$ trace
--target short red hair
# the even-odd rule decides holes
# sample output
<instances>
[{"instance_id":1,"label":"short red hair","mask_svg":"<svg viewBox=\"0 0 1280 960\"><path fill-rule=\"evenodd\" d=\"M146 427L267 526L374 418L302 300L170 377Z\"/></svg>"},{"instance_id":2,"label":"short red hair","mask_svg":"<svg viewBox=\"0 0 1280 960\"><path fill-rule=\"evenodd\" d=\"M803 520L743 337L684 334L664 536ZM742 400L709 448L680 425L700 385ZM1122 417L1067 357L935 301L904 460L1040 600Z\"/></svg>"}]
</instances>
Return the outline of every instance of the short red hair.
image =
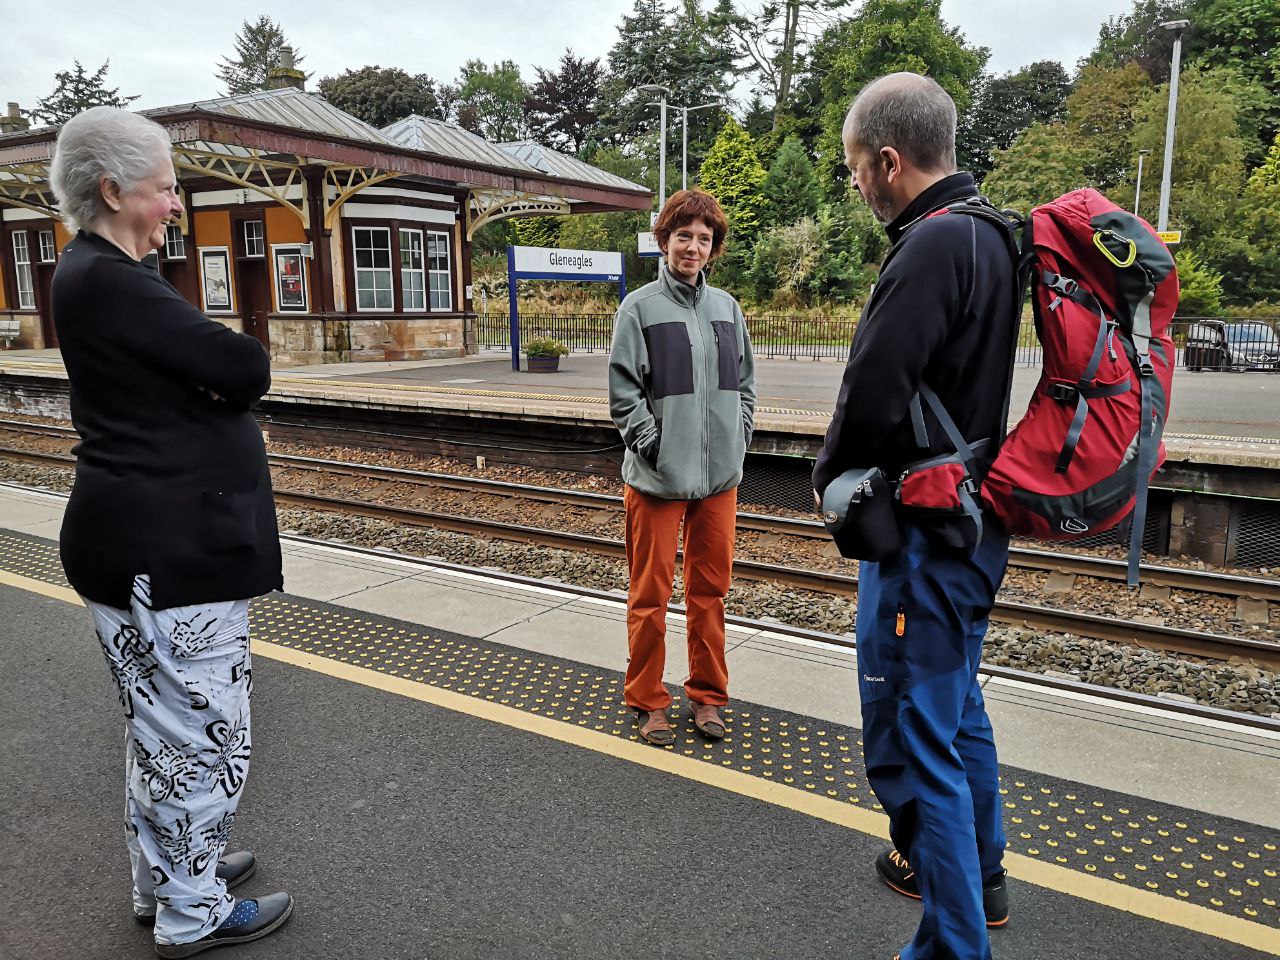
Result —
<instances>
[{"instance_id":1,"label":"short red hair","mask_svg":"<svg viewBox=\"0 0 1280 960\"><path fill-rule=\"evenodd\" d=\"M699 218L713 230L713 241L709 259L713 260L721 254L728 231L728 220L718 201L707 192L697 189L679 190L666 200L654 226L654 234L660 248L665 250L670 236L676 229L687 226Z\"/></svg>"}]
</instances>

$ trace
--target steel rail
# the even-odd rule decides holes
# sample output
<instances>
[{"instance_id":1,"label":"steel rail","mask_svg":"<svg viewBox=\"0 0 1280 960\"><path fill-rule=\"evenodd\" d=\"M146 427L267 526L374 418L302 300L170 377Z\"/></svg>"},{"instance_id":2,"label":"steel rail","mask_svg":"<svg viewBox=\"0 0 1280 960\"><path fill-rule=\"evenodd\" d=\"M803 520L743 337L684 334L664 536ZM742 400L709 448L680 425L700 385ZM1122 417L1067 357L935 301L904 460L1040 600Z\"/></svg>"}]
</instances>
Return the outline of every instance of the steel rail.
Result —
<instances>
[{"instance_id":1,"label":"steel rail","mask_svg":"<svg viewBox=\"0 0 1280 960\"><path fill-rule=\"evenodd\" d=\"M623 498L615 495L386 466L282 454L268 454L269 461L273 466L408 483L472 493L519 497L550 503L560 503L591 509L621 511ZM1141 575L1144 582L1161 587L1280 602L1280 580L1153 564L1142 564ZM1126 564L1121 560L1034 548L1011 546L1009 563L1012 567L1058 572L1120 582L1126 578ZM786 536L825 540L827 535L820 521L743 511L738 513L738 528ZM0 429L42 435L72 438L77 435L72 427L0 419ZM33 462L32 455L11 447L0 448L4 455Z\"/></svg>"}]
</instances>

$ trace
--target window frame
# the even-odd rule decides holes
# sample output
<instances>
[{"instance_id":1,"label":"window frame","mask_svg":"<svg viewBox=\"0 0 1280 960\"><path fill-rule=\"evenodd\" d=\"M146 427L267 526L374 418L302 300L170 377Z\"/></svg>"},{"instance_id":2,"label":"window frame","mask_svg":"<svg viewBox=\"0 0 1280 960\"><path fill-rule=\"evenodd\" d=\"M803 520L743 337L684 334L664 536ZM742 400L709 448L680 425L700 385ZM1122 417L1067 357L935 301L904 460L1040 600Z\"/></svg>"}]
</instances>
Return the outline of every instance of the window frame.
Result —
<instances>
[{"instance_id":1,"label":"window frame","mask_svg":"<svg viewBox=\"0 0 1280 960\"><path fill-rule=\"evenodd\" d=\"M14 278L19 310L33 311L37 309L35 293L34 273L27 230L16 230L11 233L11 246L15 270ZM19 260L19 239L20 237L24 260ZM26 286L24 291L23 280L25 275Z\"/></svg>"},{"instance_id":2,"label":"window frame","mask_svg":"<svg viewBox=\"0 0 1280 960\"><path fill-rule=\"evenodd\" d=\"M186 238L181 229L180 225L171 223L166 225L166 232L164 249L166 261L183 261L187 260L186 245ZM172 251L176 248L182 252L176 254Z\"/></svg>"},{"instance_id":3,"label":"window frame","mask_svg":"<svg viewBox=\"0 0 1280 960\"><path fill-rule=\"evenodd\" d=\"M390 225L383 226L353 225L351 227L351 259L353 274L353 290L355 311L359 313L396 313L396 276L398 261L397 253L392 243L392 229ZM361 231L385 235L388 267L361 267L358 262L359 252L361 248L357 241L357 234ZM390 305L385 307L373 306L361 306L360 299L362 275L383 273L387 274ZM379 290L376 283L371 289L375 305ZM375 253L379 247L367 247Z\"/></svg>"},{"instance_id":4,"label":"window frame","mask_svg":"<svg viewBox=\"0 0 1280 960\"><path fill-rule=\"evenodd\" d=\"M266 246L265 219L245 219L240 221L241 225L241 236L244 259L266 259ZM251 225L256 225L258 229L257 236L250 237L249 231ZM257 245L257 252L253 252L250 245L251 241Z\"/></svg>"},{"instance_id":5,"label":"window frame","mask_svg":"<svg viewBox=\"0 0 1280 960\"><path fill-rule=\"evenodd\" d=\"M37 231L37 236L41 264L56 263L57 257L56 237L53 229ZM48 242L47 252L46 249L46 238Z\"/></svg>"},{"instance_id":6,"label":"window frame","mask_svg":"<svg viewBox=\"0 0 1280 960\"><path fill-rule=\"evenodd\" d=\"M454 313L454 290L453 285L451 236L448 231L438 230L424 230L424 263L426 267L426 302L428 311L435 313ZM438 242L443 242L445 265L443 269L433 268L428 237L436 237ZM432 276L443 275L445 279L444 291L447 292L447 300L444 306L435 306L433 302L434 289L431 283Z\"/></svg>"},{"instance_id":7,"label":"window frame","mask_svg":"<svg viewBox=\"0 0 1280 960\"><path fill-rule=\"evenodd\" d=\"M402 311L406 313L414 313L428 312L430 299L428 280L426 232L423 228L399 226L398 234L400 257L400 283ZM406 251L405 238L407 233L412 241L412 235L416 234L418 241L417 251L421 264L418 268L404 266ZM409 301L410 290L406 280L406 275L417 276L420 282L419 288L415 292L421 297L421 303L410 306ZM408 249L411 257L413 250L411 244Z\"/></svg>"}]
</instances>

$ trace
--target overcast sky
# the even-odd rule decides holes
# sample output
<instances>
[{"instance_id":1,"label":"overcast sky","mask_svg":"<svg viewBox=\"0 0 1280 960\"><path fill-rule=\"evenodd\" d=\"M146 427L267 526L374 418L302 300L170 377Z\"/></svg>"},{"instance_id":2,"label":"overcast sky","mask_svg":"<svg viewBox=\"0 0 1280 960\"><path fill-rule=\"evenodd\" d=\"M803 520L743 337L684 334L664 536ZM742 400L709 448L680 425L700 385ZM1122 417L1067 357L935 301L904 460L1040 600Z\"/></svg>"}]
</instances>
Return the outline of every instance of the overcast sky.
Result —
<instances>
[{"instance_id":1,"label":"overcast sky","mask_svg":"<svg viewBox=\"0 0 1280 960\"><path fill-rule=\"evenodd\" d=\"M44 3L9 4L0 24L0 103L17 100L26 110L53 90L55 71L68 69L76 58L91 71L110 57L109 83L126 95L139 94L138 108L164 106L211 98L222 93L213 72L221 57L233 51L232 40L242 21L266 13L278 22L306 57L302 67L314 74L311 90L321 77L368 64L399 67L444 81L453 80L465 59L516 60L529 80L535 66L553 66L567 45L580 55L604 58L616 39L620 18L634 7L634 0L547 0L518 4L493 0L383 0L372 17L348 0L274 0L257 4L232 3L170 9L166 17L158 16L160 8L87 0L57 0L55 20ZM1038 0L943 0L943 19L962 30L968 41L992 49L990 68L999 73L1042 59L1058 59L1069 69L1094 45L1101 22L1131 8L1129 0L1078 0L1069 7Z\"/></svg>"}]
</instances>

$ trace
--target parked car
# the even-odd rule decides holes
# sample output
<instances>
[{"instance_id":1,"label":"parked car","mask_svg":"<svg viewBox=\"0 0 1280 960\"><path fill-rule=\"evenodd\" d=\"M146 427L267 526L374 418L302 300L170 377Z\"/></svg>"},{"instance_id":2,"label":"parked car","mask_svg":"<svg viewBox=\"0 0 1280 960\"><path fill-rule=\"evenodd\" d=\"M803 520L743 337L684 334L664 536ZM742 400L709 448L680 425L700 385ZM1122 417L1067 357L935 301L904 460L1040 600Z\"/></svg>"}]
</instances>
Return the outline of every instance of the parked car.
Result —
<instances>
[{"instance_id":1,"label":"parked car","mask_svg":"<svg viewBox=\"0 0 1280 960\"><path fill-rule=\"evenodd\" d=\"M1189 370L1224 370L1231 368L1231 356L1225 330L1226 324L1219 321L1199 321L1189 325L1187 332L1183 355L1183 367Z\"/></svg>"},{"instance_id":2,"label":"parked car","mask_svg":"<svg viewBox=\"0 0 1280 960\"><path fill-rule=\"evenodd\" d=\"M1225 324L1225 335L1233 368L1241 370L1280 370L1280 338L1273 327L1263 322Z\"/></svg>"}]
</instances>

